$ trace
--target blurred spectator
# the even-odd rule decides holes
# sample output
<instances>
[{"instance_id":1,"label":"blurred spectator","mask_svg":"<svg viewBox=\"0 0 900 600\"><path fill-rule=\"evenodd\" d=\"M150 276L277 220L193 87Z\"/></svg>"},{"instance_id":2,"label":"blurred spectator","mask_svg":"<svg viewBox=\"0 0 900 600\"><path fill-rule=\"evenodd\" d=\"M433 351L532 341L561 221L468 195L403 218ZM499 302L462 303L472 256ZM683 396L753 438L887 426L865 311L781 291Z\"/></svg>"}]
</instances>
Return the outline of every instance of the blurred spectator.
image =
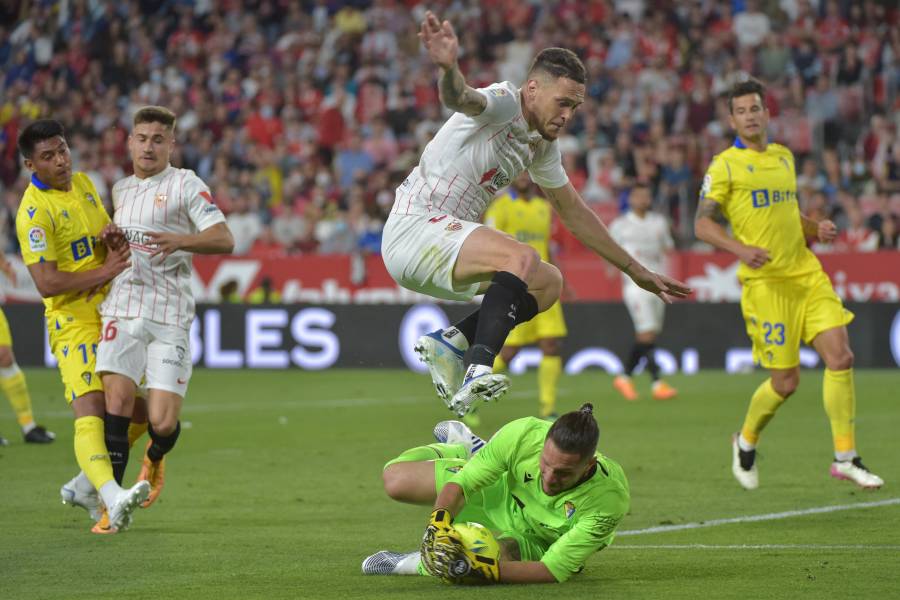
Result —
<instances>
[{"instance_id":1,"label":"blurred spectator","mask_svg":"<svg viewBox=\"0 0 900 600\"><path fill-rule=\"evenodd\" d=\"M877 197L877 201L874 214L869 217L868 224L869 228L878 233L878 248L883 249L898 249L898 235L900 235L900 230L898 230L898 221L900 217L892 211L888 194L881 190Z\"/></svg>"},{"instance_id":2,"label":"blurred spectator","mask_svg":"<svg viewBox=\"0 0 900 600\"><path fill-rule=\"evenodd\" d=\"M843 203L843 210L846 216L847 223L839 232L838 237L833 245L835 251L870 252L876 250L879 245L879 234L868 227L865 216L856 197L849 196Z\"/></svg>"},{"instance_id":3,"label":"blurred spectator","mask_svg":"<svg viewBox=\"0 0 900 600\"><path fill-rule=\"evenodd\" d=\"M260 285L246 296L246 302L253 304L279 304L283 301L281 294L278 290L273 288L273 284L271 278L267 277L263 277L260 282Z\"/></svg>"},{"instance_id":4,"label":"blurred spectator","mask_svg":"<svg viewBox=\"0 0 900 600\"><path fill-rule=\"evenodd\" d=\"M132 113L143 104L166 104L179 114L174 165L193 169L211 184L215 200L233 223L238 253L377 251L384 217L391 205L395 188L415 165L422 148L449 116L439 104L435 70L423 53L415 33L425 5L417 2L83 2L67 3L30 3L19 22L0 22L0 189L12 212L28 180L14 146L17 133L34 118L55 117L66 125L76 168L88 172L107 204L111 184L131 171L125 146ZM753 74L768 83L773 138L788 145L797 157L799 194L825 191L829 205L843 192L858 194L863 214L875 220L887 247L894 217L889 208L873 211L869 198L877 191L900 194L900 142L897 135L900 82L900 31L896 3L787 0L682 3L615 0L522 2L458 0L440 9L461 36L461 68L472 86L506 79L520 83L536 48L561 45L577 51L588 67L587 97L561 144L573 182L590 202L617 202L620 191L638 178L650 182L657 200L668 205L681 246L690 244L695 198L705 164L732 141L723 94L735 83Z\"/></svg>"}]
</instances>

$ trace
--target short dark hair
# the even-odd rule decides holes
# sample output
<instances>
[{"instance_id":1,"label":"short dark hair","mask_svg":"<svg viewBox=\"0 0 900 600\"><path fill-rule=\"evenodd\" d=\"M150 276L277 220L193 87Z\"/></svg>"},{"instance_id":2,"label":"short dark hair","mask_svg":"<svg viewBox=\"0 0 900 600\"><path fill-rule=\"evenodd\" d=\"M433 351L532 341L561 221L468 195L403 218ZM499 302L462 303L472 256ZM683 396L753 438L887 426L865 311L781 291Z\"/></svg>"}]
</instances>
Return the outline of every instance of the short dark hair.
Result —
<instances>
[{"instance_id":1,"label":"short dark hair","mask_svg":"<svg viewBox=\"0 0 900 600\"><path fill-rule=\"evenodd\" d=\"M586 84L586 70L584 65L577 55L570 50L564 48L552 47L543 50L535 57L529 69L528 76L539 70L549 74L555 78L565 77L581 84Z\"/></svg>"},{"instance_id":2,"label":"short dark hair","mask_svg":"<svg viewBox=\"0 0 900 600\"><path fill-rule=\"evenodd\" d=\"M766 87L759 81L753 78L736 83L731 89L728 94L728 105L729 113L733 113L733 99L739 97L754 94L758 94L765 108Z\"/></svg>"},{"instance_id":3,"label":"short dark hair","mask_svg":"<svg viewBox=\"0 0 900 600\"><path fill-rule=\"evenodd\" d=\"M550 428L547 434L547 439L551 439L560 451L570 454L576 454L582 458L593 456L596 451L599 435L599 427L593 415L593 406L589 403L584 403L579 410L568 412L557 419Z\"/></svg>"},{"instance_id":4,"label":"short dark hair","mask_svg":"<svg viewBox=\"0 0 900 600\"><path fill-rule=\"evenodd\" d=\"M17 143L19 151L25 159L31 159L36 145L41 142L59 136L65 140L65 132L64 128L60 122L52 119L41 119L35 121L23 129L18 138Z\"/></svg>"},{"instance_id":5,"label":"short dark hair","mask_svg":"<svg viewBox=\"0 0 900 600\"><path fill-rule=\"evenodd\" d=\"M145 106L137 111L134 116L133 121L134 126L144 123L160 123L168 129L174 130L176 122L176 115L170 109L160 106Z\"/></svg>"}]
</instances>

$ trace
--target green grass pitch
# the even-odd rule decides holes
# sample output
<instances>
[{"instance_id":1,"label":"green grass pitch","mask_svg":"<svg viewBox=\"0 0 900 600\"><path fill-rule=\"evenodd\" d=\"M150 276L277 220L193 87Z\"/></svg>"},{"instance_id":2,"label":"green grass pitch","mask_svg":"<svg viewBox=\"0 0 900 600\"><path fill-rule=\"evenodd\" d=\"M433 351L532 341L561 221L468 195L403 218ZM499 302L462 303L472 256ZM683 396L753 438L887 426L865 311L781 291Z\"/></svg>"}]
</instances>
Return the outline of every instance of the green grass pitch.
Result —
<instances>
[{"instance_id":1,"label":"green grass pitch","mask_svg":"<svg viewBox=\"0 0 900 600\"><path fill-rule=\"evenodd\" d=\"M13 443L0 451L0 599L252 598L354 599L495 598L876 598L897 597L900 579L900 504L648 534L619 536L613 546L591 558L584 572L560 586L452 588L422 577L363 577L359 566L365 555L383 548L406 550L416 548L428 509L390 502L380 488L381 464L408 447L429 442L433 423L449 417L424 376L400 371L232 372L197 370L182 414L187 426L169 461L166 488L157 505L137 513L131 531L112 536L92 535L85 512L60 505L58 488L78 470L72 452L72 426L55 370L27 371L38 420L58 433L57 442L44 448L23 445L10 410L0 403L0 429ZM613 393L609 376L599 372L561 378L560 409L572 410L585 401L593 401L601 429L600 449L623 465L631 483L632 509L619 531L900 498L898 371L857 371L859 449L867 464L888 482L880 491L866 492L828 477L831 443L821 398L821 371L804 371L798 393L787 402L764 435L759 462L761 488L752 493L740 489L730 474L729 434L740 425L749 397L764 375L726 375L717 371L671 379L681 395L670 403L650 400L646 378L638 378L642 400L628 404ZM536 378L531 374L514 378L511 393L498 404L484 407L480 433L488 435L506 421L536 410ZM127 481L134 481L144 441L133 451Z\"/></svg>"}]
</instances>

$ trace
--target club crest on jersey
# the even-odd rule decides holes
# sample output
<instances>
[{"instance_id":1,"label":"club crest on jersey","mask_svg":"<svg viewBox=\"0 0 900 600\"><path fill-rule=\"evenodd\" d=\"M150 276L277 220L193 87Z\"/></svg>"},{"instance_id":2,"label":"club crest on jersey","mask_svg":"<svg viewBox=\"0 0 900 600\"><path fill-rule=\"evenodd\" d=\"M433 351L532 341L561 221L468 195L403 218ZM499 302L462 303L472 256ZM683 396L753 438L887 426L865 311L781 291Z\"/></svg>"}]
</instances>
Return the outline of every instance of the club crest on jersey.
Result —
<instances>
[{"instance_id":1,"label":"club crest on jersey","mask_svg":"<svg viewBox=\"0 0 900 600\"><path fill-rule=\"evenodd\" d=\"M87 201L89 201L95 208L97 205L96 200L92 193L87 192L89 193L85 193L85 197Z\"/></svg>"},{"instance_id":2,"label":"club crest on jersey","mask_svg":"<svg viewBox=\"0 0 900 600\"><path fill-rule=\"evenodd\" d=\"M34 215L36 211L35 207L31 206L29 206L26 210L28 215L30 219L33 219Z\"/></svg>"},{"instance_id":3,"label":"club crest on jersey","mask_svg":"<svg viewBox=\"0 0 900 600\"><path fill-rule=\"evenodd\" d=\"M483 185L487 183L485 187L488 192L493 193L502 188L507 186L510 182L510 179L508 175L498 167L495 167L483 173L478 184Z\"/></svg>"},{"instance_id":4,"label":"club crest on jersey","mask_svg":"<svg viewBox=\"0 0 900 600\"><path fill-rule=\"evenodd\" d=\"M455 221L450 222L445 228L446 231L458 231L462 229L462 223L458 221L454 220Z\"/></svg>"},{"instance_id":5,"label":"club crest on jersey","mask_svg":"<svg viewBox=\"0 0 900 600\"><path fill-rule=\"evenodd\" d=\"M162 208L166 207L167 198L167 194L157 194L154 200L155 207Z\"/></svg>"},{"instance_id":6,"label":"club crest on jersey","mask_svg":"<svg viewBox=\"0 0 900 600\"><path fill-rule=\"evenodd\" d=\"M571 501L566 501L564 505L566 517L567 519L571 519L575 513L576 509L575 505Z\"/></svg>"}]
</instances>

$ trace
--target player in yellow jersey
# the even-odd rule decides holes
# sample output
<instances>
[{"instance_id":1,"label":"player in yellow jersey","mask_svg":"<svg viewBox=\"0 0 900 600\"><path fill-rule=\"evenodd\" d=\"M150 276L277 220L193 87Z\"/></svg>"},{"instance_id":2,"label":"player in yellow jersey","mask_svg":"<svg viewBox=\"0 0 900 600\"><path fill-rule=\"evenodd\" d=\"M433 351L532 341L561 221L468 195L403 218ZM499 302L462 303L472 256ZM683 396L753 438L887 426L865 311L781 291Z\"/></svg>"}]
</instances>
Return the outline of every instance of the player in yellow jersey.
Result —
<instances>
[{"instance_id":1,"label":"player in yellow jersey","mask_svg":"<svg viewBox=\"0 0 900 600\"><path fill-rule=\"evenodd\" d=\"M855 399L852 356L846 326L854 317L842 305L820 263L806 245L806 238L816 237L822 242L833 242L838 230L830 220L815 222L800 213L797 200L795 164L792 153L782 145L769 143L766 132L769 116L765 103L765 88L755 80L738 83L729 94L730 125L738 132L734 145L714 158L703 181L695 226L696 236L716 247L734 254L742 261L737 274L743 285L741 305L755 360L770 371L770 377L754 392L742 429L733 439L733 475L746 490L759 487L754 453L761 432L783 402L796 390L799 382L799 348L801 340L813 346L825 363L823 390L825 410L831 422L835 456L829 473L835 478L849 480L865 488L879 488L884 482L865 467L856 452L854 427ZM732 227L730 236L722 224L726 219Z\"/></svg>"},{"instance_id":2,"label":"player in yellow jersey","mask_svg":"<svg viewBox=\"0 0 900 600\"><path fill-rule=\"evenodd\" d=\"M105 400L101 380L95 373L96 348L100 337L100 321L97 306L104 297L104 286L129 265L129 249L120 233L116 233L92 183L84 173L73 173L71 157L61 124L53 120L38 120L26 127L19 136L18 145L26 167L34 173L24 194L16 218L16 228L24 262L44 302L51 348L58 362L67 401L71 404L75 419L74 445L77 462L107 508L111 529L118 530L129 525L132 511L149 496L149 484L143 480L128 490L121 488L115 481L104 438ZM99 507L95 499L90 506L77 502L98 517Z\"/></svg>"},{"instance_id":3,"label":"player in yellow jersey","mask_svg":"<svg viewBox=\"0 0 900 600\"><path fill-rule=\"evenodd\" d=\"M543 355L538 370L539 404L539 415L543 418L555 418L557 386L562 370L562 360L560 355L562 340L568 335L561 304L558 299L549 309L539 314L530 321L518 325L512 330L494 364L494 372L502 372L523 346L537 343ZM531 182L526 172L517 177L508 191L493 201L485 214L484 220L485 224L510 235L518 241L529 245L538 252L542 261L550 262L550 243L552 219L552 209L546 200L531 193Z\"/></svg>"},{"instance_id":4,"label":"player in yellow jersey","mask_svg":"<svg viewBox=\"0 0 900 600\"><path fill-rule=\"evenodd\" d=\"M42 426L36 424L33 418L31 400L24 375L19 368L16 362L12 347L12 340L9 325L4 313L0 307L0 388L7 397L16 415L26 443L36 443L43 444L50 443L55 439L55 435ZM6 257L0 254L0 270L14 285L16 276ZM0 446L8 445L8 441L0 435Z\"/></svg>"}]
</instances>

